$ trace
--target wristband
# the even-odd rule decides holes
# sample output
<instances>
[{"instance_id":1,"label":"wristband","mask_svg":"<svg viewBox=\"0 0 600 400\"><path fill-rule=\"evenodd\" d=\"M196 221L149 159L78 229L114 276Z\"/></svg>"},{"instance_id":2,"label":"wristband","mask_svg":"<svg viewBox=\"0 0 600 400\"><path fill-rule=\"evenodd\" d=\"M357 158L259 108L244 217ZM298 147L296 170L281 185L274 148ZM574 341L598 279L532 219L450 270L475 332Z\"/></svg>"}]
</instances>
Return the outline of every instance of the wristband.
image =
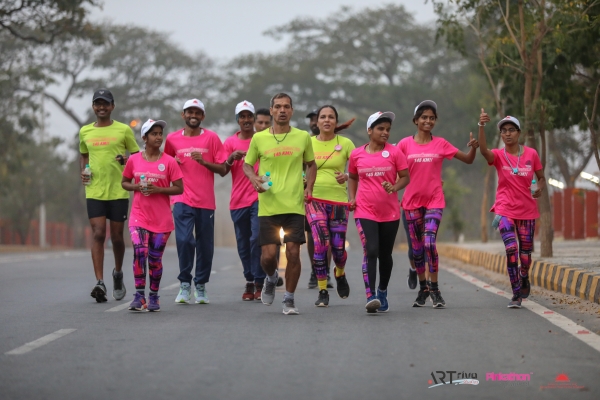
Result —
<instances>
[{"instance_id":1,"label":"wristband","mask_svg":"<svg viewBox=\"0 0 600 400\"><path fill-rule=\"evenodd\" d=\"M232 165L233 167L233 163L230 164L228 161L228 158L225 162L227 165L231 167Z\"/></svg>"},{"instance_id":2,"label":"wristband","mask_svg":"<svg viewBox=\"0 0 600 400\"><path fill-rule=\"evenodd\" d=\"M479 121L478 126L484 127L486 124L485 123L481 124Z\"/></svg>"}]
</instances>

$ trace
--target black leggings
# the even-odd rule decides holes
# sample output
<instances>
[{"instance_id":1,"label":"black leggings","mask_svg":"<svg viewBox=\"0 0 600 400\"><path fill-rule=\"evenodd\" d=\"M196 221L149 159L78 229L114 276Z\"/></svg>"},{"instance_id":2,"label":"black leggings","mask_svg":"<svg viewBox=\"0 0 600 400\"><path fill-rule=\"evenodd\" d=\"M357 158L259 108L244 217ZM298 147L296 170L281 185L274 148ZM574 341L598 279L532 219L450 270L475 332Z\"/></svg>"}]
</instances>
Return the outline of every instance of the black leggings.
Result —
<instances>
[{"instance_id":1,"label":"black leggings","mask_svg":"<svg viewBox=\"0 0 600 400\"><path fill-rule=\"evenodd\" d=\"M386 291L390 279L393 265L392 251L399 226L399 220L387 222L378 222L362 218L355 219L358 231L363 247L364 256L363 260L362 269L367 299L371 296L376 294L375 289L375 285L377 273L377 259L379 259L379 267L380 279L379 288Z\"/></svg>"}]
</instances>

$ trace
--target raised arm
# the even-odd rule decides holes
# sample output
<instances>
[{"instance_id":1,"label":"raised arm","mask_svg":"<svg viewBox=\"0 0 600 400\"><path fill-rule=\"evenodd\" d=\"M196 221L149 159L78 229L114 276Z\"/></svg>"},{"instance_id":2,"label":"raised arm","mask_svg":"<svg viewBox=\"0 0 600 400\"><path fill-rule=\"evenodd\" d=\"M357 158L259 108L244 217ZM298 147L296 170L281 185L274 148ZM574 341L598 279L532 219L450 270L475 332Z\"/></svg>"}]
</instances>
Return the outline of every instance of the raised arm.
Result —
<instances>
[{"instance_id":1,"label":"raised arm","mask_svg":"<svg viewBox=\"0 0 600 400\"><path fill-rule=\"evenodd\" d=\"M482 107L481 111L479 123L478 122L479 128L479 133L478 137L479 141L479 148L481 153L489 164L492 164L494 161L495 156L494 156L493 152L488 149L486 139L484 127L486 123L490 122L490 118L487 114Z\"/></svg>"}]
</instances>

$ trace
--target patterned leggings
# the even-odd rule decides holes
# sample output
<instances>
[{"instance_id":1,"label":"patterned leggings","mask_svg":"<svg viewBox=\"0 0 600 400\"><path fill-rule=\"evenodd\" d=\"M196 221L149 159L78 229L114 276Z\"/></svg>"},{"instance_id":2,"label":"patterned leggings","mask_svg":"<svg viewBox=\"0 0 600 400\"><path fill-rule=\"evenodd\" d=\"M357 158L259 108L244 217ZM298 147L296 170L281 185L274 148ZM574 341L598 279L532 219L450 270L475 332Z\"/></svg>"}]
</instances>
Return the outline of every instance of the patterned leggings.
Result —
<instances>
[{"instance_id":1,"label":"patterned leggings","mask_svg":"<svg viewBox=\"0 0 600 400\"><path fill-rule=\"evenodd\" d=\"M162 258L166 244L171 232L161 233L154 233L140 227L129 227L131 237L134 249L134 253L133 268L136 292L144 292L146 284L146 264L148 264L150 271L150 292L154 293L158 292L163 270Z\"/></svg>"},{"instance_id":2,"label":"patterned leggings","mask_svg":"<svg viewBox=\"0 0 600 400\"><path fill-rule=\"evenodd\" d=\"M513 294L520 294L520 289L519 268L518 264L520 258L521 266L521 275L525 277L528 276L528 272L531 265L531 254L534 246L533 242L535 227L535 220L516 220L506 217L501 217L498 228L505 246L507 257L507 268L513 292Z\"/></svg>"},{"instance_id":3,"label":"patterned leggings","mask_svg":"<svg viewBox=\"0 0 600 400\"><path fill-rule=\"evenodd\" d=\"M314 200L306 204L306 217L310 225L314 244L313 269L314 269L318 280L326 280L328 259L327 255L329 247L331 248L332 257L337 268L341 270L345 268L347 257L347 253L345 247L349 210L348 206L342 205L334 205Z\"/></svg>"},{"instance_id":4,"label":"patterned leggings","mask_svg":"<svg viewBox=\"0 0 600 400\"><path fill-rule=\"evenodd\" d=\"M428 261L430 274L438 272L438 266L439 262L436 244L437 233L442 219L443 209L436 208L428 209L423 207L412 210L404 210L409 232L415 266L418 274L425 274L425 262Z\"/></svg>"}]
</instances>

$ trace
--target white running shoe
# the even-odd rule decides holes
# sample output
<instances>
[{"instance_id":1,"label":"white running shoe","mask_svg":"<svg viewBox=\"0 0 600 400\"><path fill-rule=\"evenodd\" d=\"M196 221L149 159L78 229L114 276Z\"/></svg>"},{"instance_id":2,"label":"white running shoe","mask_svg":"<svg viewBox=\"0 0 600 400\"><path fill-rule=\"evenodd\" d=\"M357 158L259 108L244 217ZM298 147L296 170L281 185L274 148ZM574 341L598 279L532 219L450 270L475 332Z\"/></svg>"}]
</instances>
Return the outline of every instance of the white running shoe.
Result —
<instances>
[{"instance_id":1,"label":"white running shoe","mask_svg":"<svg viewBox=\"0 0 600 400\"><path fill-rule=\"evenodd\" d=\"M197 285L195 291L194 290L195 299L195 303L198 304L209 304L209 300L207 296L207 293L205 285Z\"/></svg>"},{"instance_id":2,"label":"white running shoe","mask_svg":"<svg viewBox=\"0 0 600 400\"><path fill-rule=\"evenodd\" d=\"M180 290L175 300L176 303L187 304L191 303L190 302L190 284L188 283L181 283L180 288Z\"/></svg>"}]
</instances>

